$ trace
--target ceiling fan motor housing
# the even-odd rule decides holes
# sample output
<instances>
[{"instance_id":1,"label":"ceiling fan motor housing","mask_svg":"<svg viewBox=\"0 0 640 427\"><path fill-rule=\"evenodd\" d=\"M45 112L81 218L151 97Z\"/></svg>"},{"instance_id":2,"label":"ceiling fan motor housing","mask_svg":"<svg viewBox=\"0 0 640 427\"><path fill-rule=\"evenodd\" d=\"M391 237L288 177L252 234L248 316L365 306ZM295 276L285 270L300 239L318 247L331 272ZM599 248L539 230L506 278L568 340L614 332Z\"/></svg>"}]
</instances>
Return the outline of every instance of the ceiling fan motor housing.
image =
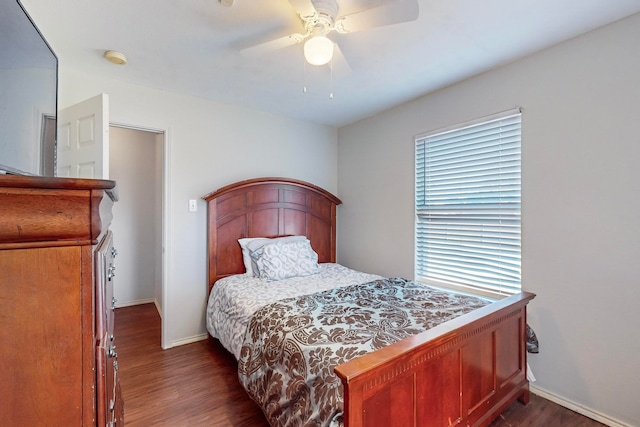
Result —
<instances>
[{"instance_id":1,"label":"ceiling fan motor housing","mask_svg":"<svg viewBox=\"0 0 640 427\"><path fill-rule=\"evenodd\" d=\"M313 17L302 17L305 22L306 30L315 35L323 35L332 30L339 9L336 0L311 0L316 12Z\"/></svg>"}]
</instances>

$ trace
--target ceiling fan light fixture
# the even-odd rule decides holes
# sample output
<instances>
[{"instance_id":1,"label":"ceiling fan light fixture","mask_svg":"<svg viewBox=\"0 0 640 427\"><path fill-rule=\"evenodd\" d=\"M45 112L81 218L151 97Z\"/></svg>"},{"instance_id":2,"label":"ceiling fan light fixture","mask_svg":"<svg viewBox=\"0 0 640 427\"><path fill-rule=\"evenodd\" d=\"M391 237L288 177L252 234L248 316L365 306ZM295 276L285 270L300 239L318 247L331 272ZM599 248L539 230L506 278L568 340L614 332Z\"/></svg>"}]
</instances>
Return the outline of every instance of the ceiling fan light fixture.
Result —
<instances>
[{"instance_id":1,"label":"ceiling fan light fixture","mask_svg":"<svg viewBox=\"0 0 640 427\"><path fill-rule=\"evenodd\" d=\"M304 55L307 62L312 65L318 65L316 66L324 65L330 62L332 58L334 49L334 45L332 41L326 37L321 35L322 36L315 36L306 41L304 45Z\"/></svg>"}]
</instances>

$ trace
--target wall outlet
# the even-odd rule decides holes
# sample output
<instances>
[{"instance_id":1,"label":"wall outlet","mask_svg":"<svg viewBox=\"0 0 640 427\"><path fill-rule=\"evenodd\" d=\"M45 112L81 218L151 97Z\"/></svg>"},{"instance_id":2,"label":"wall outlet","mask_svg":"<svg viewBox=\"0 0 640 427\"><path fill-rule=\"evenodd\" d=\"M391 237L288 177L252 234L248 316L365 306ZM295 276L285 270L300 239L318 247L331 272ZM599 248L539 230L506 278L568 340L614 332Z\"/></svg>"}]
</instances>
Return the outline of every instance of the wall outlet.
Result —
<instances>
[{"instance_id":1,"label":"wall outlet","mask_svg":"<svg viewBox=\"0 0 640 427\"><path fill-rule=\"evenodd\" d=\"M190 200L189 201L189 212L196 212L197 210L197 200L192 199Z\"/></svg>"}]
</instances>

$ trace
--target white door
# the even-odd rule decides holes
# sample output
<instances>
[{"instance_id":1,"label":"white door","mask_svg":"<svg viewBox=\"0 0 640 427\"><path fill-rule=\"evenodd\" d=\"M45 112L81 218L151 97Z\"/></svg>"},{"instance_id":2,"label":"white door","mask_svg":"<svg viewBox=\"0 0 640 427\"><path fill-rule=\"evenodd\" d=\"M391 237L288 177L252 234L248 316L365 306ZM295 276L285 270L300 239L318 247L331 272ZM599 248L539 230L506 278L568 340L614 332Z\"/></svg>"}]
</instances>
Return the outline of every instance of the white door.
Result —
<instances>
[{"instance_id":1,"label":"white door","mask_svg":"<svg viewBox=\"0 0 640 427\"><path fill-rule=\"evenodd\" d=\"M107 94L100 94L58 112L57 121L58 125L57 154L56 168L58 177L109 179L109 103Z\"/></svg>"}]
</instances>

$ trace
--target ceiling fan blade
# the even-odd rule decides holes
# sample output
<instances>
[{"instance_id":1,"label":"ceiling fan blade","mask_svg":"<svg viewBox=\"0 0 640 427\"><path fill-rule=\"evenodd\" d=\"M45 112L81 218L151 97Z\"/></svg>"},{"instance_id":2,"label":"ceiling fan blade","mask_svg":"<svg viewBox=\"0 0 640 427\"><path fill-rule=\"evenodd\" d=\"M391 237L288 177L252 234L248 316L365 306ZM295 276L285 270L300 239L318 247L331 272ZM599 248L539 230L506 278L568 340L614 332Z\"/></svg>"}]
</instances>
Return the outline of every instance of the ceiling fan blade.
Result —
<instances>
[{"instance_id":1,"label":"ceiling fan blade","mask_svg":"<svg viewBox=\"0 0 640 427\"><path fill-rule=\"evenodd\" d=\"M376 7L342 17L338 19L335 25L336 30L340 33L348 33L360 31L378 27L417 20L419 13L419 6L417 0L394 0L387 1Z\"/></svg>"},{"instance_id":2,"label":"ceiling fan blade","mask_svg":"<svg viewBox=\"0 0 640 427\"><path fill-rule=\"evenodd\" d=\"M252 56L259 56L300 43L307 37L302 34L295 33L263 43L259 44L240 50L241 55L249 57Z\"/></svg>"},{"instance_id":3,"label":"ceiling fan blade","mask_svg":"<svg viewBox=\"0 0 640 427\"><path fill-rule=\"evenodd\" d=\"M334 42L334 51L331 64L332 70L333 75L337 78L342 78L346 77L351 74L352 70L348 62L340 48L338 44Z\"/></svg>"},{"instance_id":4,"label":"ceiling fan blade","mask_svg":"<svg viewBox=\"0 0 640 427\"><path fill-rule=\"evenodd\" d=\"M300 17L304 18L307 17L311 17L316 14L316 10L311 0L289 0L289 2L296 11Z\"/></svg>"}]
</instances>

